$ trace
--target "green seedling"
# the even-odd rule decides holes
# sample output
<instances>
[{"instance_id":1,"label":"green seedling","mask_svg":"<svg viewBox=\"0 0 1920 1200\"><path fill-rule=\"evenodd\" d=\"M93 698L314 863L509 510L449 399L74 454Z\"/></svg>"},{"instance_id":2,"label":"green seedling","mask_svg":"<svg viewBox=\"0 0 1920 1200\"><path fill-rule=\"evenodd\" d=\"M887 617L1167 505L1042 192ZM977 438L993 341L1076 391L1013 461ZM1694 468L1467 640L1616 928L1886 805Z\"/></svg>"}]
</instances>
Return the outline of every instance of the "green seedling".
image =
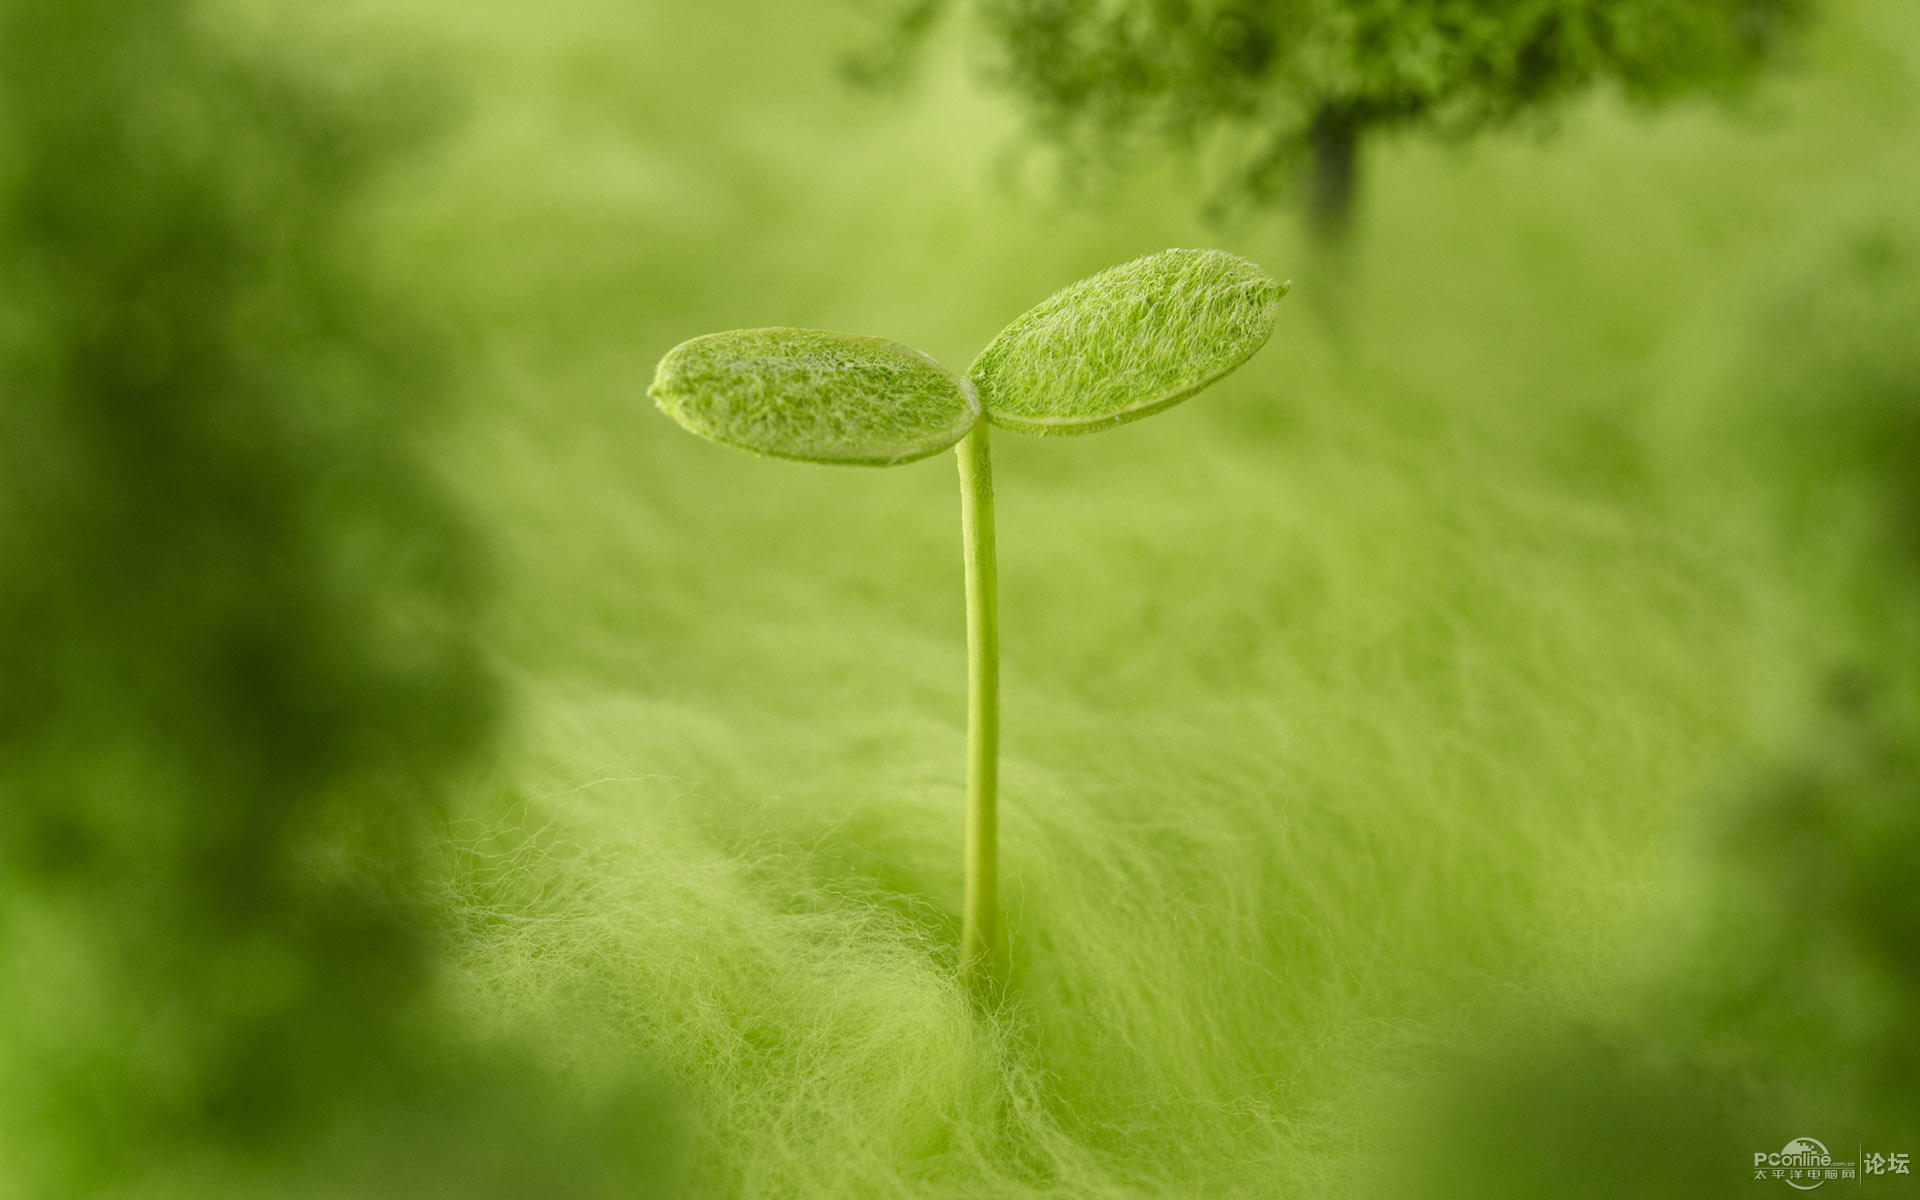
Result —
<instances>
[{"instance_id":1,"label":"green seedling","mask_svg":"<svg viewBox=\"0 0 1920 1200\"><path fill-rule=\"evenodd\" d=\"M997 906L998 621L989 426L1038 435L1094 433L1169 408L1239 367L1269 339L1287 288L1244 259L1220 251L1173 249L1110 268L1056 293L1003 329L960 377L916 349L874 337L782 327L721 332L686 341L662 358L649 392L661 410L696 435L759 454L820 463L892 466L955 448L959 467L969 662L965 853L960 969L965 986L984 997L993 988Z\"/></svg>"}]
</instances>

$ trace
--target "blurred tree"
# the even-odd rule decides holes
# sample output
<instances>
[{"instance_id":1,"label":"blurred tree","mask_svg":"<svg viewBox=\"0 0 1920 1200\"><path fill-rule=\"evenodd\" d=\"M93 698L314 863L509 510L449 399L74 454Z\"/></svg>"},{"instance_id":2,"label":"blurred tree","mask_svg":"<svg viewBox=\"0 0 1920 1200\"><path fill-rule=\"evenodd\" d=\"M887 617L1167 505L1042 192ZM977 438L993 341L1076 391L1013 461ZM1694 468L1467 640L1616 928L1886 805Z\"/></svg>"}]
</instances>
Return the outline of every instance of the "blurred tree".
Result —
<instances>
[{"instance_id":1,"label":"blurred tree","mask_svg":"<svg viewBox=\"0 0 1920 1200\"><path fill-rule=\"evenodd\" d=\"M1137 137L1190 149L1215 136L1227 142L1231 167L1223 195L1267 204L1279 198L1306 165L1306 208L1322 237L1337 240L1351 223L1364 137L1393 128L1423 127L1456 137L1513 120L1608 80L1638 101L1657 102L1694 89L1732 89L1774 56L1811 0L1178 0L971 0L970 6L993 46L990 76L1024 102L1042 136L1068 148L1116 153ZM875 83L899 76L946 0L915 0L896 13L883 44L850 64L854 78Z\"/></svg>"},{"instance_id":2,"label":"blurred tree","mask_svg":"<svg viewBox=\"0 0 1920 1200\"><path fill-rule=\"evenodd\" d=\"M431 1004L432 953L413 884L436 796L489 732L492 690L467 624L482 582L470 543L415 461L416 435L442 389L428 341L355 275L349 218L357 191L427 111L359 65L290 39L257 39L230 14L175 0L10 0L0 8L0 594L0 1195L593 1195L607 1146L630 1158L650 1099L625 1103L618 1138L540 1090L528 1067L464 1044Z\"/></svg>"}]
</instances>

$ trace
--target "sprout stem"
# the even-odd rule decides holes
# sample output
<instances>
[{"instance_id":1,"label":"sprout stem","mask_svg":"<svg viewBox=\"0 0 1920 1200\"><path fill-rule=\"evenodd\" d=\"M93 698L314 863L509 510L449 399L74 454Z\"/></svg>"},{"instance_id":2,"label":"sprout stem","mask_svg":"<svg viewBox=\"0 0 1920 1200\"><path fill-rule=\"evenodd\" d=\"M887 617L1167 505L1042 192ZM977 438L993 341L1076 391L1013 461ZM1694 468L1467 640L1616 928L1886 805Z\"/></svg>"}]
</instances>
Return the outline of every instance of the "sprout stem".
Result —
<instances>
[{"instance_id":1,"label":"sprout stem","mask_svg":"<svg viewBox=\"0 0 1920 1200\"><path fill-rule=\"evenodd\" d=\"M956 446L960 483L969 669L964 891L960 956L960 980L981 1000L990 999L995 977L993 957L998 911L997 877L998 633L997 593L992 481L987 422L983 417Z\"/></svg>"}]
</instances>

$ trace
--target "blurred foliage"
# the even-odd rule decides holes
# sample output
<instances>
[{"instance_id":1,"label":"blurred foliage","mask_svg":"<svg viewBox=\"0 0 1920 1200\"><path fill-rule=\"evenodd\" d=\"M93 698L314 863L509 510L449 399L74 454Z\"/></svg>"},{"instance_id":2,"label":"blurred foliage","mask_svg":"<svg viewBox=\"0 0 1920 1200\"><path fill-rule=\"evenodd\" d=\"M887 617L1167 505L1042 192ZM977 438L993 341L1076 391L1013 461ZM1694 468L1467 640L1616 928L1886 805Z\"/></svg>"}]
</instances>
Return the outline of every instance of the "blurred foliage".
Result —
<instances>
[{"instance_id":1,"label":"blurred foliage","mask_svg":"<svg viewBox=\"0 0 1920 1200\"><path fill-rule=\"evenodd\" d=\"M1729 421L1765 478L1781 558L1798 577L1821 634L1803 722L1762 765L1716 840L1721 864L1694 991L1702 998L1689 1038L1700 1046L1764 1048L1749 1070L1793 1081L1803 1108L1849 1110L1910 1142L1920 1134L1920 933L1920 891L1911 886L1920 854L1920 339L1920 231L1901 215L1839 221L1758 305L1733 392L1751 400L1751 410Z\"/></svg>"},{"instance_id":2,"label":"blurred foliage","mask_svg":"<svg viewBox=\"0 0 1920 1200\"><path fill-rule=\"evenodd\" d=\"M1498 1050L1456 1064L1425 1102L1410 1141L1385 1158L1383 1195L1654 1197L1722 1193L1754 1152L1776 1150L1792 1137L1815 1136L1849 1162L1858 1149L1902 1152L1920 1138L1920 1103L1912 1086L1920 1060L1920 907L1911 878L1920 846L1920 741L1858 677L1840 677L1811 721L1805 742L1757 773L1750 794L1714 837L1696 912L1682 915L1681 961L1655 976L1629 1021L1558 1027L1537 1017L1502 1030Z\"/></svg>"},{"instance_id":3,"label":"blurred foliage","mask_svg":"<svg viewBox=\"0 0 1920 1200\"><path fill-rule=\"evenodd\" d=\"M1144 141L1190 150L1223 144L1227 166L1220 200L1271 204L1292 188L1303 163L1310 167L1308 206L1320 230L1336 236L1350 219L1361 139L1396 128L1420 126L1454 138L1533 115L1599 84L1612 83L1637 102L1655 103L1692 90L1730 90L1775 57L1812 0L1365 0L980 0L963 2L992 45L988 76L1023 102L1041 136L1081 154L1120 154ZM876 46L850 62L853 79L871 83L895 81L934 27L944 0L911 0Z\"/></svg>"},{"instance_id":4,"label":"blurred foliage","mask_svg":"<svg viewBox=\"0 0 1920 1200\"><path fill-rule=\"evenodd\" d=\"M438 400L440 367L415 326L356 281L339 212L380 162L429 126L422 98L383 89L375 75L251 51L234 26L217 35L203 7L163 0L21 0L0 7L0 395L0 858L0 1195L240 1194L579 1195L596 1186L610 1146L626 1188L646 1176L647 1140L631 1134L657 1115L645 1089L607 1100L629 1132L609 1139L515 1054L464 1045L433 1016L431 949L409 899L437 794L489 732L495 697L469 629L482 578L470 537L425 480L413 441Z\"/></svg>"},{"instance_id":5,"label":"blurred foliage","mask_svg":"<svg viewBox=\"0 0 1920 1200\"><path fill-rule=\"evenodd\" d=\"M1826 627L1850 639L1844 650L1864 669L1919 686L1920 658L1920 336L1920 234L1903 215L1843 216L1779 270L1763 300L1755 305L1735 387L1753 400L1753 410L1727 420L1719 432L1767 467L1768 483L1761 505L1777 525L1793 566L1828 616Z\"/></svg>"},{"instance_id":6,"label":"blurred foliage","mask_svg":"<svg viewBox=\"0 0 1920 1200\"><path fill-rule=\"evenodd\" d=\"M1492 1040L1500 1049L1455 1064L1418 1110L1423 1115L1408 1143L1386 1157L1381 1195L1654 1197L1722 1193L1754 1152L1777 1150L1792 1137L1813 1136L1851 1162L1857 1149L1904 1150L1920 1138L1920 1106L1912 1086L1920 1062L1920 918L1911 867L1920 852L1920 762L1914 728L1897 724L1857 678L1838 679L1799 746L1757 774L1750 795L1718 832L1705 865L1699 912L1682 914L1681 961L1654 976L1629 1021L1600 1025L1517 1021Z\"/></svg>"},{"instance_id":7,"label":"blurred foliage","mask_svg":"<svg viewBox=\"0 0 1920 1200\"><path fill-rule=\"evenodd\" d=\"M1648 974L1626 1020L1604 1025L1517 1021L1501 1050L1456 1065L1422 1112L1436 1114L1386 1173L1388 1194L1650 1197L1720 1193L1735 1165L1802 1135L1822 1139L1847 1162L1860 1150L1908 1151L1920 1132L1920 890L1912 886L1920 852L1920 465L1920 256L1911 225L1896 218L1840 222L1782 270L1751 307L1725 394L1739 401L1712 424L1712 435L1751 478L1735 490L1764 519L1781 562L1798 577L1820 635L1792 728L1733 782L1738 791L1706 822L1669 951Z\"/></svg>"}]
</instances>

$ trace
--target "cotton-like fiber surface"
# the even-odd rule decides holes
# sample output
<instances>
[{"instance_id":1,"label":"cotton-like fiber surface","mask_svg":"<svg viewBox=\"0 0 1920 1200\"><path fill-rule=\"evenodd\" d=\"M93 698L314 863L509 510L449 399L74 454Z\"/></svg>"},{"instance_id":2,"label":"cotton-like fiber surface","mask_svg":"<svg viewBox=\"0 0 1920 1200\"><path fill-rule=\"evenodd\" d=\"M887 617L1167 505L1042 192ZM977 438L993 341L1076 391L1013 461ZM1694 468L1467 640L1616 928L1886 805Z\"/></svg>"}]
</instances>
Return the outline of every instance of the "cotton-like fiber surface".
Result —
<instances>
[{"instance_id":1,"label":"cotton-like fiber surface","mask_svg":"<svg viewBox=\"0 0 1920 1200\"><path fill-rule=\"evenodd\" d=\"M714 441L776 457L864 465L888 465L928 456L955 443L977 419L978 408L965 387L930 358L907 347L866 335L778 327L724 332L697 337L671 350L659 363L650 392L661 410L691 431Z\"/></svg>"},{"instance_id":2,"label":"cotton-like fiber surface","mask_svg":"<svg viewBox=\"0 0 1920 1200\"><path fill-rule=\"evenodd\" d=\"M1173 249L1135 259L1071 284L1010 322L978 356L967 372L991 421L1022 432L1044 434L1089 432L1143 417L1175 404L1244 363L1271 335L1286 288L1249 261L1221 251Z\"/></svg>"}]
</instances>

